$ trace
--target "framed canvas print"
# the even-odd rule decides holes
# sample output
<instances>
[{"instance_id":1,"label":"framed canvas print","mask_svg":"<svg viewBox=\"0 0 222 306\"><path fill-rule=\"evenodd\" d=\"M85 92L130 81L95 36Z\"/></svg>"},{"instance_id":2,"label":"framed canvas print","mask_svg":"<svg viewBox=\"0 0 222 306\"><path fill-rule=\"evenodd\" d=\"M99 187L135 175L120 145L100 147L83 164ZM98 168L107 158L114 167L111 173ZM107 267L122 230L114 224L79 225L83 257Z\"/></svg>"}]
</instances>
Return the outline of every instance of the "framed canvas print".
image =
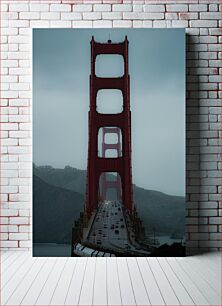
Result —
<instances>
[{"instance_id":1,"label":"framed canvas print","mask_svg":"<svg viewBox=\"0 0 222 306\"><path fill-rule=\"evenodd\" d=\"M184 29L33 29L33 137L34 141L33 158L33 256L85 256L92 257L137 256L185 256L185 34Z\"/></svg>"}]
</instances>

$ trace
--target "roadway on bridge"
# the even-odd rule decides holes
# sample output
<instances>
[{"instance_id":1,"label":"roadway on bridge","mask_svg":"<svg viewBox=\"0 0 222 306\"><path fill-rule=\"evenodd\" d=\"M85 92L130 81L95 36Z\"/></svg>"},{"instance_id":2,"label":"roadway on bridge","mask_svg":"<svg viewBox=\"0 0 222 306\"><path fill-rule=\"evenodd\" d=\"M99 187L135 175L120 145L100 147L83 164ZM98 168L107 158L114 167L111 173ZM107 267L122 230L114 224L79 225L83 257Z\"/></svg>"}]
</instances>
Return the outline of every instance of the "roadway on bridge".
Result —
<instances>
[{"instance_id":1,"label":"roadway on bridge","mask_svg":"<svg viewBox=\"0 0 222 306\"><path fill-rule=\"evenodd\" d=\"M126 222L123 210L122 205L119 201L111 201L105 200L99 207L96 216L89 234L87 240L89 243L105 248L118 251L125 249L126 250L131 250L136 251L137 246L132 244L129 239L129 233L133 239L133 232L126 227Z\"/></svg>"}]
</instances>

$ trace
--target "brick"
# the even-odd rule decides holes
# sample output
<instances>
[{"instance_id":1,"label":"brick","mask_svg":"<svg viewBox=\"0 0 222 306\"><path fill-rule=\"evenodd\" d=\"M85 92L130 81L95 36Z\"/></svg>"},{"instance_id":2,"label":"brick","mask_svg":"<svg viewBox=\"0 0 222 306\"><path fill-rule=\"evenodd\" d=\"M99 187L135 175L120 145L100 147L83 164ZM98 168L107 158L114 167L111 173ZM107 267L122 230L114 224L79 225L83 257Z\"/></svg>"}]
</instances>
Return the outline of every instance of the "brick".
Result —
<instances>
[{"instance_id":1,"label":"brick","mask_svg":"<svg viewBox=\"0 0 222 306\"><path fill-rule=\"evenodd\" d=\"M143 10L143 5L141 4L134 4L133 7L133 11L138 12L142 12Z\"/></svg>"},{"instance_id":2,"label":"brick","mask_svg":"<svg viewBox=\"0 0 222 306\"><path fill-rule=\"evenodd\" d=\"M165 12L165 8L164 5L146 5L142 6L144 7L144 12Z\"/></svg>"},{"instance_id":3,"label":"brick","mask_svg":"<svg viewBox=\"0 0 222 306\"><path fill-rule=\"evenodd\" d=\"M30 6L30 11L42 12L46 12L49 11L49 4L45 4L41 3L42 4L36 3L30 3L29 8Z\"/></svg>"},{"instance_id":4,"label":"brick","mask_svg":"<svg viewBox=\"0 0 222 306\"><path fill-rule=\"evenodd\" d=\"M19 146L10 146L12 147L8 147L8 153L13 154L25 154L30 153L30 149L29 147Z\"/></svg>"},{"instance_id":5,"label":"brick","mask_svg":"<svg viewBox=\"0 0 222 306\"><path fill-rule=\"evenodd\" d=\"M20 209L19 212L19 216L24 217L29 217L30 215L30 210L28 209Z\"/></svg>"},{"instance_id":6,"label":"brick","mask_svg":"<svg viewBox=\"0 0 222 306\"><path fill-rule=\"evenodd\" d=\"M30 227L29 226L25 226L21 225L23 226L19 226L19 232L24 233L31 232Z\"/></svg>"},{"instance_id":7,"label":"brick","mask_svg":"<svg viewBox=\"0 0 222 306\"><path fill-rule=\"evenodd\" d=\"M2 67L18 67L18 61L16 60L2 60L1 63Z\"/></svg>"},{"instance_id":8,"label":"brick","mask_svg":"<svg viewBox=\"0 0 222 306\"><path fill-rule=\"evenodd\" d=\"M221 76L219 75L210 75L209 78L209 82L215 82L220 83L221 81Z\"/></svg>"},{"instance_id":9,"label":"brick","mask_svg":"<svg viewBox=\"0 0 222 306\"><path fill-rule=\"evenodd\" d=\"M9 183L9 179L7 178L2 178L0 184L2 186L10 184ZM3 163L1 166L1 170L3 165Z\"/></svg>"},{"instance_id":10,"label":"brick","mask_svg":"<svg viewBox=\"0 0 222 306\"><path fill-rule=\"evenodd\" d=\"M1 35L17 35L18 33L18 28L1 28Z\"/></svg>"},{"instance_id":11,"label":"brick","mask_svg":"<svg viewBox=\"0 0 222 306\"><path fill-rule=\"evenodd\" d=\"M189 4L189 11L201 12L202 11L207 11L207 4Z\"/></svg>"},{"instance_id":12,"label":"brick","mask_svg":"<svg viewBox=\"0 0 222 306\"><path fill-rule=\"evenodd\" d=\"M215 36L202 36L199 38L200 42L200 43L204 43L211 44L217 43L217 37ZM208 48L209 50L209 45Z\"/></svg>"},{"instance_id":13,"label":"brick","mask_svg":"<svg viewBox=\"0 0 222 306\"><path fill-rule=\"evenodd\" d=\"M27 20L9 20L9 27L13 28L14 27L28 27L29 25L29 21Z\"/></svg>"},{"instance_id":14,"label":"brick","mask_svg":"<svg viewBox=\"0 0 222 306\"><path fill-rule=\"evenodd\" d=\"M4 12L8 11L8 4L1 4L1 11Z\"/></svg>"},{"instance_id":15,"label":"brick","mask_svg":"<svg viewBox=\"0 0 222 306\"><path fill-rule=\"evenodd\" d=\"M19 124L20 130L31 130L31 126L30 123L21 123Z\"/></svg>"},{"instance_id":16,"label":"brick","mask_svg":"<svg viewBox=\"0 0 222 306\"><path fill-rule=\"evenodd\" d=\"M199 27L197 28L201 27L205 28L212 27L217 27L217 21L215 20L193 20L189 21L190 23L190 27Z\"/></svg>"},{"instance_id":17,"label":"brick","mask_svg":"<svg viewBox=\"0 0 222 306\"><path fill-rule=\"evenodd\" d=\"M1 130L18 130L18 124L16 123L2 123L1 126Z\"/></svg>"},{"instance_id":18,"label":"brick","mask_svg":"<svg viewBox=\"0 0 222 306\"><path fill-rule=\"evenodd\" d=\"M118 19L122 19L122 13L120 12L104 12L106 13L102 13L102 19L111 19L109 20Z\"/></svg>"},{"instance_id":19,"label":"brick","mask_svg":"<svg viewBox=\"0 0 222 306\"><path fill-rule=\"evenodd\" d=\"M93 22L93 27L98 28L104 28L102 27L107 28L111 28L112 26L112 21L108 20L96 20L94 21Z\"/></svg>"},{"instance_id":20,"label":"brick","mask_svg":"<svg viewBox=\"0 0 222 306\"><path fill-rule=\"evenodd\" d=\"M221 13L217 12L219 13L213 12L201 12L200 15L200 19L204 19L208 20L211 19L220 20L221 18Z\"/></svg>"},{"instance_id":21,"label":"brick","mask_svg":"<svg viewBox=\"0 0 222 306\"><path fill-rule=\"evenodd\" d=\"M11 154L13 155L8 154L9 163L10 162L18 162L18 156Z\"/></svg>"},{"instance_id":22,"label":"brick","mask_svg":"<svg viewBox=\"0 0 222 306\"><path fill-rule=\"evenodd\" d=\"M115 11L124 12L128 12L132 11L132 5L130 4L113 4L112 6L112 10Z\"/></svg>"},{"instance_id":23,"label":"brick","mask_svg":"<svg viewBox=\"0 0 222 306\"><path fill-rule=\"evenodd\" d=\"M11 224L15 224L22 225L29 224L29 219L26 217L10 217L9 219L9 223Z\"/></svg>"},{"instance_id":24,"label":"brick","mask_svg":"<svg viewBox=\"0 0 222 306\"><path fill-rule=\"evenodd\" d=\"M50 24L49 20L31 20L30 23L30 27L33 28L49 28ZM25 51L24 48L23 51Z\"/></svg>"},{"instance_id":25,"label":"brick","mask_svg":"<svg viewBox=\"0 0 222 306\"><path fill-rule=\"evenodd\" d=\"M18 242L16 241L0 241L0 247L3 248L17 248L18 246Z\"/></svg>"},{"instance_id":26,"label":"brick","mask_svg":"<svg viewBox=\"0 0 222 306\"><path fill-rule=\"evenodd\" d=\"M92 11L92 5L90 4L77 4L73 6L73 11L82 12L88 12Z\"/></svg>"},{"instance_id":27,"label":"brick","mask_svg":"<svg viewBox=\"0 0 222 306\"><path fill-rule=\"evenodd\" d=\"M186 20L172 20L172 26L175 27L179 27L180 29L180 27L184 28L188 27L188 21Z\"/></svg>"},{"instance_id":28,"label":"brick","mask_svg":"<svg viewBox=\"0 0 222 306\"><path fill-rule=\"evenodd\" d=\"M6 177L10 178L14 177L18 177L18 171L12 170L3 170L1 171L2 173L2 177L5 177L8 178Z\"/></svg>"},{"instance_id":29,"label":"brick","mask_svg":"<svg viewBox=\"0 0 222 306\"><path fill-rule=\"evenodd\" d=\"M4 76L4 75L8 75L9 73L9 68L7 67L1 67L0 70L0 74ZM7 98L7 93L5 93L5 96L2 96L0 97L4 99Z\"/></svg>"},{"instance_id":30,"label":"brick","mask_svg":"<svg viewBox=\"0 0 222 306\"><path fill-rule=\"evenodd\" d=\"M29 90L30 86L30 84L26 83L14 83L10 84L10 89L13 90Z\"/></svg>"},{"instance_id":31,"label":"brick","mask_svg":"<svg viewBox=\"0 0 222 306\"><path fill-rule=\"evenodd\" d=\"M9 44L8 47L9 51L18 51L18 44Z\"/></svg>"},{"instance_id":32,"label":"brick","mask_svg":"<svg viewBox=\"0 0 222 306\"><path fill-rule=\"evenodd\" d=\"M25 115L9 115L9 121L12 122L29 122L30 120L29 116Z\"/></svg>"},{"instance_id":33,"label":"brick","mask_svg":"<svg viewBox=\"0 0 222 306\"><path fill-rule=\"evenodd\" d=\"M22 248L31 248L32 247L31 242L32 241L19 241L19 247Z\"/></svg>"},{"instance_id":34,"label":"brick","mask_svg":"<svg viewBox=\"0 0 222 306\"><path fill-rule=\"evenodd\" d=\"M4 91L2 89L1 93L1 97L4 98L18 98L18 92L14 91L8 91L10 90Z\"/></svg>"},{"instance_id":35,"label":"brick","mask_svg":"<svg viewBox=\"0 0 222 306\"><path fill-rule=\"evenodd\" d=\"M29 35L30 36L32 32L33 31L29 28L19 28L19 35Z\"/></svg>"},{"instance_id":36,"label":"brick","mask_svg":"<svg viewBox=\"0 0 222 306\"><path fill-rule=\"evenodd\" d=\"M219 28L211 28L213 29L209 29L210 36L211 35L219 35L217 36L221 35L221 29Z\"/></svg>"},{"instance_id":37,"label":"brick","mask_svg":"<svg viewBox=\"0 0 222 306\"><path fill-rule=\"evenodd\" d=\"M200 167L202 170L217 170L217 163L215 162L201 162Z\"/></svg>"},{"instance_id":38,"label":"brick","mask_svg":"<svg viewBox=\"0 0 222 306\"><path fill-rule=\"evenodd\" d=\"M31 71L30 68L12 68L10 69L9 70L9 74L14 75L30 75Z\"/></svg>"},{"instance_id":39,"label":"brick","mask_svg":"<svg viewBox=\"0 0 222 306\"><path fill-rule=\"evenodd\" d=\"M218 206L217 202L212 201L209 201L205 202L200 202L199 204L199 208L202 209L208 209L213 210L213 208L216 212L216 210L218 207Z\"/></svg>"},{"instance_id":40,"label":"brick","mask_svg":"<svg viewBox=\"0 0 222 306\"><path fill-rule=\"evenodd\" d=\"M30 57L29 52L8 52L8 59L29 59ZM8 76L13 78L15 76Z\"/></svg>"},{"instance_id":41,"label":"brick","mask_svg":"<svg viewBox=\"0 0 222 306\"><path fill-rule=\"evenodd\" d=\"M159 19L164 19L164 14L162 13L142 13L138 12L140 13L134 12L123 12L123 19L150 19L154 20Z\"/></svg>"},{"instance_id":42,"label":"brick","mask_svg":"<svg viewBox=\"0 0 222 306\"><path fill-rule=\"evenodd\" d=\"M28 44L19 44L19 51L30 51L31 47L30 49L30 44L26 43ZM33 22L34 25L34 23L38 23L40 21L30 21L30 26ZM43 26L39 25L37 26L40 28Z\"/></svg>"},{"instance_id":43,"label":"brick","mask_svg":"<svg viewBox=\"0 0 222 306\"><path fill-rule=\"evenodd\" d=\"M1 96L0 103L1 107L9 106L8 105L8 99L3 99ZM3 76L2 75L2 77L3 77Z\"/></svg>"},{"instance_id":44,"label":"brick","mask_svg":"<svg viewBox=\"0 0 222 306\"><path fill-rule=\"evenodd\" d=\"M30 185L30 179L28 178L12 178L14 179L10 179L10 184L15 185L23 186L27 186ZM10 205L12 205L11 202Z\"/></svg>"},{"instance_id":45,"label":"brick","mask_svg":"<svg viewBox=\"0 0 222 306\"><path fill-rule=\"evenodd\" d=\"M80 13L73 12L71 13L61 13L61 19L64 20L81 20L82 18L82 14Z\"/></svg>"},{"instance_id":46,"label":"brick","mask_svg":"<svg viewBox=\"0 0 222 306\"><path fill-rule=\"evenodd\" d=\"M217 216L217 210L215 209L209 209L203 210L202 208L199 212L199 216L204 216L208 217Z\"/></svg>"},{"instance_id":47,"label":"brick","mask_svg":"<svg viewBox=\"0 0 222 306\"><path fill-rule=\"evenodd\" d=\"M213 225L209 225L207 226L199 226L199 232L208 232L209 233L218 231L217 230L217 226Z\"/></svg>"},{"instance_id":48,"label":"brick","mask_svg":"<svg viewBox=\"0 0 222 306\"><path fill-rule=\"evenodd\" d=\"M9 4L9 12L10 12L17 11L15 12L28 11L29 9L29 8L28 4L18 3L16 4Z\"/></svg>"},{"instance_id":49,"label":"brick","mask_svg":"<svg viewBox=\"0 0 222 306\"><path fill-rule=\"evenodd\" d=\"M29 100L27 99L11 99L13 100L9 100L9 105L12 106L29 106Z\"/></svg>"},{"instance_id":50,"label":"brick","mask_svg":"<svg viewBox=\"0 0 222 306\"><path fill-rule=\"evenodd\" d=\"M80 21L72 21L72 26L75 28L92 28L92 21L90 20L82 20Z\"/></svg>"},{"instance_id":51,"label":"brick","mask_svg":"<svg viewBox=\"0 0 222 306\"><path fill-rule=\"evenodd\" d=\"M1 209L1 216L4 217L18 216L18 210L6 209ZM7 188L15 188L18 186L15 186L11 187L13 186Z\"/></svg>"},{"instance_id":52,"label":"brick","mask_svg":"<svg viewBox=\"0 0 222 306\"><path fill-rule=\"evenodd\" d=\"M83 13L83 19L93 20L100 19L101 19L101 15L102 16L100 12L86 12L88 13Z\"/></svg>"},{"instance_id":53,"label":"brick","mask_svg":"<svg viewBox=\"0 0 222 306\"><path fill-rule=\"evenodd\" d=\"M111 11L111 4L95 4L93 5L93 9L96 13L97 11L102 12L107 12Z\"/></svg>"},{"instance_id":54,"label":"brick","mask_svg":"<svg viewBox=\"0 0 222 306\"><path fill-rule=\"evenodd\" d=\"M19 14L19 19L39 19L40 17L40 13L38 12L22 12L20 13Z\"/></svg>"},{"instance_id":55,"label":"brick","mask_svg":"<svg viewBox=\"0 0 222 306\"><path fill-rule=\"evenodd\" d=\"M174 4L170 5L166 5L166 8L167 12L187 12L188 10L188 5L182 4L181 5L177 4Z\"/></svg>"},{"instance_id":56,"label":"brick","mask_svg":"<svg viewBox=\"0 0 222 306\"><path fill-rule=\"evenodd\" d=\"M9 201L8 200L8 195L6 194L0 194L0 199L2 203Z\"/></svg>"},{"instance_id":57,"label":"brick","mask_svg":"<svg viewBox=\"0 0 222 306\"><path fill-rule=\"evenodd\" d=\"M9 221L7 217L0 217L0 225L7 225Z\"/></svg>"},{"instance_id":58,"label":"brick","mask_svg":"<svg viewBox=\"0 0 222 306\"><path fill-rule=\"evenodd\" d=\"M9 139L2 139L1 144L3 146L17 146L18 144L18 140L17 139L13 139L7 138Z\"/></svg>"},{"instance_id":59,"label":"brick","mask_svg":"<svg viewBox=\"0 0 222 306\"><path fill-rule=\"evenodd\" d=\"M28 233L9 233L9 240L28 240Z\"/></svg>"},{"instance_id":60,"label":"brick","mask_svg":"<svg viewBox=\"0 0 222 306\"><path fill-rule=\"evenodd\" d=\"M162 28L171 27L171 21L169 20L154 20L153 22L153 26L156 28Z\"/></svg>"},{"instance_id":61,"label":"brick","mask_svg":"<svg viewBox=\"0 0 222 306\"><path fill-rule=\"evenodd\" d=\"M221 67L221 61L219 60L210 60L209 63L209 67L219 67L217 68Z\"/></svg>"},{"instance_id":62,"label":"brick","mask_svg":"<svg viewBox=\"0 0 222 306\"><path fill-rule=\"evenodd\" d=\"M113 27L121 28L125 28L132 27L132 21L126 20L114 20L113 23Z\"/></svg>"},{"instance_id":63,"label":"brick","mask_svg":"<svg viewBox=\"0 0 222 306\"><path fill-rule=\"evenodd\" d=\"M179 19L187 20L192 19L198 19L198 13L179 13Z\"/></svg>"},{"instance_id":64,"label":"brick","mask_svg":"<svg viewBox=\"0 0 222 306\"><path fill-rule=\"evenodd\" d=\"M210 217L209 220L210 224L215 225L213 224L220 225L221 225L221 217Z\"/></svg>"},{"instance_id":65,"label":"brick","mask_svg":"<svg viewBox=\"0 0 222 306\"><path fill-rule=\"evenodd\" d=\"M65 12L71 11L71 5L67 4L51 4L50 7L50 11Z\"/></svg>"},{"instance_id":66,"label":"brick","mask_svg":"<svg viewBox=\"0 0 222 306\"><path fill-rule=\"evenodd\" d=\"M1 233L1 239L2 241L7 240L8 240L9 235L7 234L9 233Z\"/></svg>"},{"instance_id":67,"label":"brick","mask_svg":"<svg viewBox=\"0 0 222 306\"><path fill-rule=\"evenodd\" d=\"M10 170L18 169L18 164L16 163L11 163L13 162L8 163L4 162L5 163L1 163L1 169L9 170L12 169ZM10 140L14 140L19 141L16 139L8 139ZM2 185L2 180L1 183ZM8 179L7 180L8 182ZM3 181L4 183L4 180Z\"/></svg>"},{"instance_id":68,"label":"brick","mask_svg":"<svg viewBox=\"0 0 222 306\"><path fill-rule=\"evenodd\" d=\"M165 19L174 20L178 19L178 13L165 13Z\"/></svg>"},{"instance_id":69,"label":"brick","mask_svg":"<svg viewBox=\"0 0 222 306\"><path fill-rule=\"evenodd\" d=\"M210 233L210 238L209 236L210 240L216 240L221 241L222 240L222 236L221 233Z\"/></svg>"},{"instance_id":70,"label":"brick","mask_svg":"<svg viewBox=\"0 0 222 306\"><path fill-rule=\"evenodd\" d=\"M191 240L196 240L200 241L203 240L207 240L208 238L208 233L192 233L190 234Z\"/></svg>"},{"instance_id":71,"label":"brick","mask_svg":"<svg viewBox=\"0 0 222 306\"><path fill-rule=\"evenodd\" d=\"M216 4L209 4L209 11L218 11L218 5Z\"/></svg>"},{"instance_id":72,"label":"brick","mask_svg":"<svg viewBox=\"0 0 222 306\"><path fill-rule=\"evenodd\" d=\"M1 225L0 230L2 232L18 232L18 226L16 225Z\"/></svg>"},{"instance_id":73,"label":"brick","mask_svg":"<svg viewBox=\"0 0 222 306\"><path fill-rule=\"evenodd\" d=\"M58 20L60 19L60 13L58 12L45 12L41 13L41 19L50 20ZM71 14L69 13L62 13L61 15L64 14ZM64 18L65 17L61 18L64 19Z\"/></svg>"},{"instance_id":74,"label":"brick","mask_svg":"<svg viewBox=\"0 0 222 306\"><path fill-rule=\"evenodd\" d=\"M134 20L133 23L133 28L142 28L143 26L143 21L141 20ZM152 25L152 20L151 23Z\"/></svg>"},{"instance_id":75,"label":"brick","mask_svg":"<svg viewBox=\"0 0 222 306\"><path fill-rule=\"evenodd\" d=\"M71 21L65 20L67 21L53 20L51 21L50 22L50 26L54 28L71 28L71 24L72 25Z\"/></svg>"},{"instance_id":76,"label":"brick","mask_svg":"<svg viewBox=\"0 0 222 306\"><path fill-rule=\"evenodd\" d=\"M143 23L143 28L152 28L153 24L152 26L152 21L148 20L144 20L142 21Z\"/></svg>"}]
</instances>

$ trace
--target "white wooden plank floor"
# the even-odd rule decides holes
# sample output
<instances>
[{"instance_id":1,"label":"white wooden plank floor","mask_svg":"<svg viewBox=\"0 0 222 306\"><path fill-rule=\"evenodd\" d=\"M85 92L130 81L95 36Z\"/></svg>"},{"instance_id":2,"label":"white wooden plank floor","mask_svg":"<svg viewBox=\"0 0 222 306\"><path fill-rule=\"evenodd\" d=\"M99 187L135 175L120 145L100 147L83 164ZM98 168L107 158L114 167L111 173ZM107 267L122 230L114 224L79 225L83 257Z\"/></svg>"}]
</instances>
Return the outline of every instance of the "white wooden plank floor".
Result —
<instances>
[{"instance_id":1,"label":"white wooden plank floor","mask_svg":"<svg viewBox=\"0 0 222 306\"><path fill-rule=\"evenodd\" d=\"M0 305L125 305L212 305L221 305L221 253L214 253L182 258L114 258L47 258L43 257L32 258L30 252L16 251L3 251L1 255L1 298Z\"/></svg>"}]
</instances>

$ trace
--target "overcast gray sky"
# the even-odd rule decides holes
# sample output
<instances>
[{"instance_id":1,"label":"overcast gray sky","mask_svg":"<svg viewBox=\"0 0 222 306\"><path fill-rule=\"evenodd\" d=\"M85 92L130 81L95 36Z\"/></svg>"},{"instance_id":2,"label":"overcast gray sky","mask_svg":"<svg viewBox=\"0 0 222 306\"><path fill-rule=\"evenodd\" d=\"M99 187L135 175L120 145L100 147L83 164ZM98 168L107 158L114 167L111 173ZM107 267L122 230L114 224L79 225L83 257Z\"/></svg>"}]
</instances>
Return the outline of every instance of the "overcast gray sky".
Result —
<instances>
[{"instance_id":1,"label":"overcast gray sky","mask_svg":"<svg viewBox=\"0 0 222 306\"><path fill-rule=\"evenodd\" d=\"M141 187L160 191L174 195L185 195L185 34L183 29L67 29L35 29L33 36L33 107L34 162L38 165L49 165L60 168L69 165L81 169L86 169L87 161L89 90L90 60L90 42L92 34L98 42L106 42L109 37L116 42L123 41L126 34L129 41L129 59L130 89L132 120L132 151L133 183ZM121 70L121 65L112 58L106 66L98 62L98 72L109 72L112 67L118 74Z\"/></svg>"}]
</instances>

